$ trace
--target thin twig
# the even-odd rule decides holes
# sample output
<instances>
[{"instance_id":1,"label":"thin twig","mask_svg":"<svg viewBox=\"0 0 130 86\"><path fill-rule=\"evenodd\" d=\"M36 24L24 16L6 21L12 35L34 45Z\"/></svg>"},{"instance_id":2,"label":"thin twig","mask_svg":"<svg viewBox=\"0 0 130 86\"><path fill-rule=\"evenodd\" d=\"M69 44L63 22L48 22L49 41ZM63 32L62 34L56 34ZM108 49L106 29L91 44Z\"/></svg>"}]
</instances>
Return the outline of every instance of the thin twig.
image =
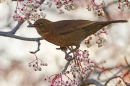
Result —
<instances>
[{"instance_id":1,"label":"thin twig","mask_svg":"<svg viewBox=\"0 0 130 86\"><path fill-rule=\"evenodd\" d=\"M42 3L46 0L42 0L40 2ZM16 0L11 0L14 1L18 1ZM19 1L23 1L25 0L21 0Z\"/></svg>"},{"instance_id":2,"label":"thin twig","mask_svg":"<svg viewBox=\"0 0 130 86\"><path fill-rule=\"evenodd\" d=\"M86 75L86 79L88 79L93 72L93 70L92 70Z\"/></svg>"},{"instance_id":3,"label":"thin twig","mask_svg":"<svg viewBox=\"0 0 130 86\"><path fill-rule=\"evenodd\" d=\"M125 84L126 84L122 78L121 76L115 76L113 77L106 81L106 82L104 86L108 86L107 85L109 82L110 81L113 79L118 78L122 79L124 83Z\"/></svg>"},{"instance_id":4,"label":"thin twig","mask_svg":"<svg viewBox=\"0 0 130 86\"><path fill-rule=\"evenodd\" d=\"M63 73L66 71L70 63L70 61L68 61L65 66L62 72Z\"/></svg>"},{"instance_id":5,"label":"thin twig","mask_svg":"<svg viewBox=\"0 0 130 86\"><path fill-rule=\"evenodd\" d=\"M122 77L123 78L127 76L129 74L130 70L130 66L126 58L127 57L124 58L127 65L128 70L127 71Z\"/></svg>"},{"instance_id":6,"label":"thin twig","mask_svg":"<svg viewBox=\"0 0 130 86\"><path fill-rule=\"evenodd\" d=\"M120 71L117 71L114 75L114 77L118 74L123 70L128 67L124 66L120 66L122 67L118 70ZM109 79L113 78L113 76L107 79L101 80L100 79L100 77L103 72L101 72L100 74L99 72L98 79L99 80L100 80L102 82L108 81ZM111 68L107 68L106 71L108 71L108 69L113 69Z\"/></svg>"},{"instance_id":7,"label":"thin twig","mask_svg":"<svg viewBox=\"0 0 130 86\"><path fill-rule=\"evenodd\" d=\"M14 34L16 33L16 32L19 28L24 22L25 21L18 21L17 25L14 27L15 28L10 31L10 32Z\"/></svg>"},{"instance_id":8,"label":"thin twig","mask_svg":"<svg viewBox=\"0 0 130 86\"><path fill-rule=\"evenodd\" d=\"M38 43L38 47L36 51L35 52L35 53L39 51L40 50L40 46L41 44L39 39L37 42Z\"/></svg>"},{"instance_id":9,"label":"thin twig","mask_svg":"<svg viewBox=\"0 0 130 86\"><path fill-rule=\"evenodd\" d=\"M122 76L116 76L112 77L107 80L106 81L106 82L104 86L106 86L109 82L111 80L115 78L121 78L126 86L127 86L127 83L122 79L129 73L130 69L121 77ZM129 65L125 57L125 60L128 66L122 66L122 68L116 73L118 74L119 73L123 70L130 67L129 66Z\"/></svg>"},{"instance_id":10,"label":"thin twig","mask_svg":"<svg viewBox=\"0 0 130 86\"><path fill-rule=\"evenodd\" d=\"M125 56L124 60L125 59L126 64L130 67L130 65L127 60Z\"/></svg>"},{"instance_id":11,"label":"thin twig","mask_svg":"<svg viewBox=\"0 0 130 86\"><path fill-rule=\"evenodd\" d=\"M71 61L75 59L76 57L75 55L73 58L69 59L69 60L66 64L62 72L65 72L67 69Z\"/></svg>"}]
</instances>

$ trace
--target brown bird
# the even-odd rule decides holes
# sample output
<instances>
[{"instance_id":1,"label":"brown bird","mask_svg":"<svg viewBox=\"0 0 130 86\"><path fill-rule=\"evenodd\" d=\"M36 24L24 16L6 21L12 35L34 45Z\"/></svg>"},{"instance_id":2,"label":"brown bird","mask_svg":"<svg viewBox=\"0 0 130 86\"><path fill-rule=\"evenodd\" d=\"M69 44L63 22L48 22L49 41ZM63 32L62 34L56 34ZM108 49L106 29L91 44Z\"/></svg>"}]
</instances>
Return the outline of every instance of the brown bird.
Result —
<instances>
[{"instance_id":1,"label":"brown bird","mask_svg":"<svg viewBox=\"0 0 130 86\"><path fill-rule=\"evenodd\" d=\"M27 26L30 27L35 27L37 31L39 34L40 35L47 41L56 45L60 46L60 49L68 48L70 46L76 46L76 48L72 50L67 54L69 54L73 51L77 50L80 46L80 43L86 38L92 34L93 34L99 30L103 27L112 23L118 23L127 22L127 20L119 20L105 21L99 22L95 21L83 20L64 20L53 22L46 19L40 19L36 20L34 24L31 24Z\"/></svg>"}]
</instances>

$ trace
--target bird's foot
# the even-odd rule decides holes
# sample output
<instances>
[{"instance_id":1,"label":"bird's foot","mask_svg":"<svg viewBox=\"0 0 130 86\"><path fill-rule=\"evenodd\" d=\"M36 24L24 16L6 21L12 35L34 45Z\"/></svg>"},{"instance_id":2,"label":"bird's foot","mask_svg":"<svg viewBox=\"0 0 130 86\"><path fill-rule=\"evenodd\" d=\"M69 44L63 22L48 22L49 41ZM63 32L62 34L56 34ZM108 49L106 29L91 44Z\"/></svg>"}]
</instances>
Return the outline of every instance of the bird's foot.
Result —
<instances>
[{"instance_id":1,"label":"bird's foot","mask_svg":"<svg viewBox=\"0 0 130 86\"><path fill-rule=\"evenodd\" d=\"M73 46L70 47L72 48L66 47L71 51L67 54L74 53L78 48L79 50L80 45L77 45L76 48L73 48Z\"/></svg>"},{"instance_id":2,"label":"bird's foot","mask_svg":"<svg viewBox=\"0 0 130 86\"><path fill-rule=\"evenodd\" d=\"M65 58L67 61L71 61L73 59L71 55L67 54L66 53Z\"/></svg>"},{"instance_id":3,"label":"bird's foot","mask_svg":"<svg viewBox=\"0 0 130 86\"><path fill-rule=\"evenodd\" d=\"M70 61L76 58L76 57L77 56L73 55L74 56L67 54L66 53L65 58L67 61Z\"/></svg>"},{"instance_id":4,"label":"bird's foot","mask_svg":"<svg viewBox=\"0 0 130 86\"><path fill-rule=\"evenodd\" d=\"M74 50L72 46L70 47L65 47L55 48L58 50L62 50L65 54L65 58L67 61L71 61L71 60L75 59L75 56L69 55L74 52L79 48L77 46ZM70 50L70 52L67 52L67 50Z\"/></svg>"}]
</instances>

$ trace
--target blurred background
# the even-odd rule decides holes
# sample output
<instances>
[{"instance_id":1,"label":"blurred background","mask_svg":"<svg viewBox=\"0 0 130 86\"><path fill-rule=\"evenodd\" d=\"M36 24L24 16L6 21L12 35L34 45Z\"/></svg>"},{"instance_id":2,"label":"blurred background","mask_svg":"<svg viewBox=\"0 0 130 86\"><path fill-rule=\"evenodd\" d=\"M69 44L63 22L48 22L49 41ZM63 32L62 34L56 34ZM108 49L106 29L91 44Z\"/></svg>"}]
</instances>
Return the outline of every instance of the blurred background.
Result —
<instances>
[{"instance_id":1,"label":"blurred background","mask_svg":"<svg viewBox=\"0 0 130 86\"><path fill-rule=\"evenodd\" d=\"M44 77L56 74L62 71L66 63L66 61L64 58L64 54L61 50L56 50L58 47L44 40L41 41L40 51L36 54L41 60L49 64L47 65L49 66L42 67L42 71L34 71L32 67L28 67L28 63L34 60L35 56L29 53L29 51L35 51L37 48L37 42L24 41L16 39L0 36L0 86L46 86L50 85L46 82L44 82ZM111 67L115 66L119 64L125 64L124 58L125 56L130 63L130 34L130 24L129 22L127 23L123 23L113 24L108 27L108 35L104 35L105 39L106 38L107 42L103 47L99 48L95 42L97 38L93 36L93 40L92 42L93 46L89 48L83 43L85 42L82 43L80 49L82 50L86 49L89 50L89 58L94 61L98 63L104 60L106 61L105 67ZM80 19L97 21L100 20L108 20L125 19L129 20L130 16L130 10L126 7L123 12L118 9L118 5L117 3L113 3L109 4L114 0L105 0L105 2L109 5L104 8L104 9L106 16L103 18L99 18L91 11L87 11L86 7L89 2L86 1L88 0L76 0L75 5L76 3L76 9L71 11L67 11L66 10L64 14L59 14L59 13L54 4L53 3L51 8L46 7L44 12L47 14L46 19L48 19L52 21L64 20L73 19ZM7 0L6 2L0 3L0 31L9 31L13 29L13 28L18 23L14 21L12 17L14 13L14 11L16 7L16 2L14 2ZM27 28L27 22L25 22L20 28L17 32L16 35L26 37L40 37L34 28Z\"/></svg>"}]
</instances>

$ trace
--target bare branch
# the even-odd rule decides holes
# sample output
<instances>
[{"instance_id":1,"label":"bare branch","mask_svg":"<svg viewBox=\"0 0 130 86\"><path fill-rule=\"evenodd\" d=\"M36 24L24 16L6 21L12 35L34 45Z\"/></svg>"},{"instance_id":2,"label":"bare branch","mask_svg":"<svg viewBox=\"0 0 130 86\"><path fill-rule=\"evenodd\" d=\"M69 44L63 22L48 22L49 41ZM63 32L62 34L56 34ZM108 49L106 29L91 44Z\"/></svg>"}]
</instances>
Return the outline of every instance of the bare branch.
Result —
<instances>
[{"instance_id":1,"label":"bare branch","mask_svg":"<svg viewBox=\"0 0 130 86\"><path fill-rule=\"evenodd\" d=\"M92 70L87 74L86 79L90 79L89 78L93 72L95 70Z\"/></svg>"},{"instance_id":2,"label":"bare branch","mask_svg":"<svg viewBox=\"0 0 130 86\"><path fill-rule=\"evenodd\" d=\"M122 79L122 80L126 86L127 86L127 84L124 80L123 78L129 73L130 69L121 77L122 76L114 76L108 79L105 84L104 86L108 86L107 85L109 82L110 81L115 78L119 78ZM122 69L120 69L120 72L125 69L129 67L129 65L125 67L122 67ZM125 61L128 61L126 59L125 57ZM129 86L129 85L128 84L128 86Z\"/></svg>"},{"instance_id":3,"label":"bare branch","mask_svg":"<svg viewBox=\"0 0 130 86\"><path fill-rule=\"evenodd\" d=\"M62 72L63 73L66 71L70 63L70 61L68 61L65 66Z\"/></svg>"},{"instance_id":4,"label":"bare branch","mask_svg":"<svg viewBox=\"0 0 130 86\"><path fill-rule=\"evenodd\" d=\"M126 66L121 66L121 67L114 75L114 77L118 74L123 70L128 67ZM101 72L100 74L99 72L98 79L99 80L100 80L102 82L108 81L109 79L113 78L113 76L107 79L101 80L100 79L100 77L103 72ZM107 68L106 71L111 69L113 68Z\"/></svg>"},{"instance_id":5,"label":"bare branch","mask_svg":"<svg viewBox=\"0 0 130 86\"><path fill-rule=\"evenodd\" d=\"M0 36L9 37L22 40L29 41L38 41L44 39L42 37L34 38L21 37L21 36L14 35L19 28L24 22L23 20L21 21L19 21L15 27L10 31L6 32L0 31Z\"/></svg>"},{"instance_id":6,"label":"bare branch","mask_svg":"<svg viewBox=\"0 0 130 86\"><path fill-rule=\"evenodd\" d=\"M103 86L100 82L94 79L88 79L84 81L85 86L86 85L95 84L97 86Z\"/></svg>"},{"instance_id":7,"label":"bare branch","mask_svg":"<svg viewBox=\"0 0 130 86\"><path fill-rule=\"evenodd\" d=\"M34 51L31 51L29 52L34 54L37 53L40 49L40 44L41 46L40 40L37 40L38 45L37 50L33 52Z\"/></svg>"},{"instance_id":8,"label":"bare branch","mask_svg":"<svg viewBox=\"0 0 130 86\"><path fill-rule=\"evenodd\" d=\"M115 76L106 81L105 85L103 86L107 86L107 85L109 82L110 81L113 79L118 78L123 79L119 76Z\"/></svg>"},{"instance_id":9,"label":"bare branch","mask_svg":"<svg viewBox=\"0 0 130 86\"><path fill-rule=\"evenodd\" d=\"M15 28L10 31L10 32L14 34L16 33L16 32L19 28L24 22L25 21L18 21L17 25L14 27Z\"/></svg>"},{"instance_id":10,"label":"bare branch","mask_svg":"<svg viewBox=\"0 0 130 86\"><path fill-rule=\"evenodd\" d=\"M126 63L128 66L129 68L130 66L128 62L126 57L124 58Z\"/></svg>"},{"instance_id":11,"label":"bare branch","mask_svg":"<svg viewBox=\"0 0 130 86\"><path fill-rule=\"evenodd\" d=\"M65 72L67 69L71 61L75 59L76 57L75 55L74 57L69 59L64 68L62 72Z\"/></svg>"},{"instance_id":12,"label":"bare branch","mask_svg":"<svg viewBox=\"0 0 130 86\"><path fill-rule=\"evenodd\" d=\"M0 31L0 36L8 37L18 39L28 41L36 41L44 39L42 37L34 38L30 38L18 36L13 34L14 33L8 32L4 32Z\"/></svg>"},{"instance_id":13,"label":"bare branch","mask_svg":"<svg viewBox=\"0 0 130 86\"><path fill-rule=\"evenodd\" d=\"M98 81L94 79L86 79L86 80L79 84L78 86L89 86L91 84L95 84L97 86L105 86L103 85Z\"/></svg>"},{"instance_id":14,"label":"bare branch","mask_svg":"<svg viewBox=\"0 0 130 86\"><path fill-rule=\"evenodd\" d=\"M67 52L67 51L66 47L63 51L63 49L61 49L65 54L65 58L69 58L70 59L67 59L68 62L66 64L62 72L65 72L67 69L71 61L75 59L76 57L73 53L73 57L70 56L70 58L69 56ZM70 51L74 49L73 48L74 47L70 46L71 48L67 47ZM59 49L58 47L57 49Z\"/></svg>"},{"instance_id":15,"label":"bare branch","mask_svg":"<svg viewBox=\"0 0 130 86\"><path fill-rule=\"evenodd\" d=\"M37 50L34 53L38 52L40 50L40 40L44 39L42 37L38 37L38 38L28 38L28 37L21 37L21 36L14 35L20 27L24 23L24 20L18 21L17 25L11 31L8 31L8 32L3 32L3 31L0 31L0 36L4 36L4 37L10 37L10 38L20 39L20 40L25 40L25 41L37 41L38 44ZM45 0L40 0L39 4L42 4ZM19 1L19 0L12 0L12 1ZM22 1L22 0L21 1ZM23 0L24 1L24 0Z\"/></svg>"},{"instance_id":16,"label":"bare branch","mask_svg":"<svg viewBox=\"0 0 130 86\"><path fill-rule=\"evenodd\" d=\"M36 51L35 52L35 53L39 51L40 50L40 46L41 44L39 39L37 42L38 43L38 47Z\"/></svg>"},{"instance_id":17,"label":"bare branch","mask_svg":"<svg viewBox=\"0 0 130 86\"><path fill-rule=\"evenodd\" d=\"M130 66L126 58L127 57L124 58L127 65L126 69L127 68L128 68L127 72L122 76L122 78L126 77L130 71Z\"/></svg>"},{"instance_id":18,"label":"bare branch","mask_svg":"<svg viewBox=\"0 0 130 86\"><path fill-rule=\"evenodd\" d=\"M42 3L46 0L40 0L40 3ZM11 0L13 1L17 1L19 0ZM25 0L21 0L19 1L24 1Z\"/></svg>"},{"instance_id":19,"label":"bare branch","mask_svg":"<svg viewBox=\"0 0 130 86\"><path fill-rule=\"evenodd\" d=\"M29 41L37 41L38 45L37 49L34 53L38 52L40 49L40 40L44 39L42 37L34 38L21 37L21 36L14 35L16 32L24 22L22 19L22 21L18 21L17 25L10 31L6 32L0 31L0 36L8 37L22 40Z\"/></svg>"}]
</instances>

